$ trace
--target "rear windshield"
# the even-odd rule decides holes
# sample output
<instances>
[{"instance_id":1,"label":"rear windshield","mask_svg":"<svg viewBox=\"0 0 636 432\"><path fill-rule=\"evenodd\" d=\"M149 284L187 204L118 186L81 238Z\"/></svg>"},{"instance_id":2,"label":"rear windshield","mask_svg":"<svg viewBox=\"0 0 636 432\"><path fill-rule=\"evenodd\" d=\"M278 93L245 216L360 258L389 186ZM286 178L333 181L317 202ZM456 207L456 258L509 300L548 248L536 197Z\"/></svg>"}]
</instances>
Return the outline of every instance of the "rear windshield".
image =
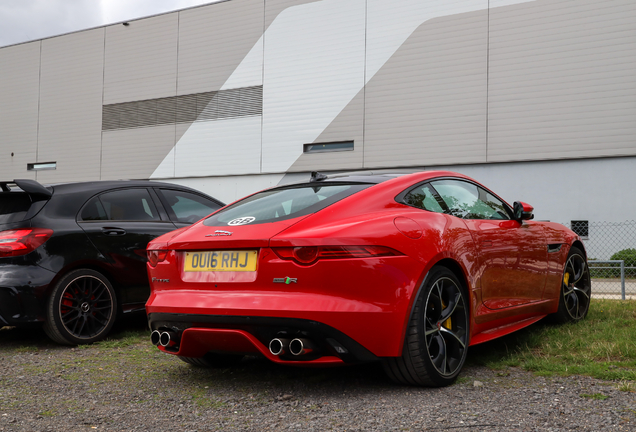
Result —
<instances>
[{"instance_id":1,"label":"rear windshield","mask_svg":"<svg viewBox=\"0 0 636 432\"><path fill-rule=\"evenodd\" d=\"M31 205L31 201L28 194L18 192L0 193L0 223L7 223L11 222L22 221L26 215Z\"/></svg>"},{"instance_id":2,"label":"rear windshield","mask_svg":"<svg viewBox=\"0 0 636 432\"><path fill-rule=\"evenodd\" d=\"M204 221L204 225L211 226L258 224L290 219L314 213L342 199L373 185L371 184L331 184L327 185L305 185L264 191L244 199L219 211Z\"/></svg>"}]
</instances>

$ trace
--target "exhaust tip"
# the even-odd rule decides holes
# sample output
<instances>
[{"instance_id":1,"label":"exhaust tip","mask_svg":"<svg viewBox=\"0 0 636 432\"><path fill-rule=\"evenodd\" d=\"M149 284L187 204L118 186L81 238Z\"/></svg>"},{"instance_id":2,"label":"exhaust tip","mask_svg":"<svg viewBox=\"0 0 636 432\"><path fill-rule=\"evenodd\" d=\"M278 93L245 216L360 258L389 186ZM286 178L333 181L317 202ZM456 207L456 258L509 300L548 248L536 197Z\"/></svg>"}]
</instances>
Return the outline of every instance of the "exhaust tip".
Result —
<instances>
[{"instance_id":1,"label":"exhaust tip","mask_svg":"<svg viewBox=\"0 0 636 432\"><path fill-rule=\"evenodd\" d=\"M172 338L170 332L166 331L165 331L160 334L159 342L161 346L166 347L170 345L172 340Z\"/></svg>"},{"instance_id":2,"label":"exhaust tip","mask_svg":"<svg viewBox=\"0 0 636 432\"><path fill-rule=\"evenodd\" d=\"M157 330L154 330L151 334L150 338L153 345L158 346L160 343L160 337L161 333Z\"/></svg>"},{"instance_id":3,"label":"exhaust tip","mask_svg":"<svg viewBox=\"0 0 636 432\"><path fill-rule=\"evenodd\" d=\"M288 344L288 340L279 338L275 338L270 341L269 346L270 353L276 356L278 356L284 354Z\"/></svg>"},{"instance_id":4,"label":"exhaust tip","mask_svg":"<svg viewBox=\"0 0 636 432\"><path fill-rule=\"evenodd\" d=\"M289 346L289 350L291 354L296 356L299 355L303 354L305 351L305 344L303 340L299 338L295 338L290 342Z\"/></svg>"}]
</instances>

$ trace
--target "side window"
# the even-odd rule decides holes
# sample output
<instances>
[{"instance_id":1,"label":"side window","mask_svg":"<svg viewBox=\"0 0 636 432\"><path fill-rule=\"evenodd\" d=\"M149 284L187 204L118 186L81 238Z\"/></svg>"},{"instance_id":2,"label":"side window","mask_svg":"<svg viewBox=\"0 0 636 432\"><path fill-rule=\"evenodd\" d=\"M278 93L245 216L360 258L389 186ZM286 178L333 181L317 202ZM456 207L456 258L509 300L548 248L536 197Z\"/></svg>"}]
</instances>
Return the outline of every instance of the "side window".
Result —
<instances>
[{"instance_id":1,"label":"side window","mask_svg":"<svg viewBox=\"0 0 636 432\"><path fill-rule=\"evenodd\" d=\"M485 191L480 189L485 195L485 202L494 212L490 219L502 219L506 220L510 219L509 213L507 209L507 205L500 200L496 197L489 193Z\"/></svg>"},{"instance_id":2,"label":"side window","mask_svg":"<svg viewBox=\"0 0 636 432\"><path fill-rule=\"evenodd\" d=\"M120 190L104 193L94 198L87 203L83 209L80 216L83 221L98 220L125 221L147 221L160 220L158 213L149 193L145 188Z\"/></svg>"},{"instance_id":3,"label":"side window","mask_svg":"<svg viewBox=\"0 0 636 432\"><path fill-rule=\"evenodd\" d=\"M404 196L404 204L433 212L444 213L444 209L442 207L437 201L434 192L428 184L426 184L413 189Z\"/></svg>"},{"instance_id":4,"label":"side window","mask_svg":"<svg viewBox=\"0 0 636 432\"><path fill-rule=\"evenodd\" d=\"M85 221L108 220L108 217L98 197L94 197L85 205L81 212L80 217L81 220Z\"/></svg>"},{"instance_id":5,"label":"side window","mask_svg":"<svg viewBox=\"0 0 636 432\"><path fill-rule=\"evenodd\" d=\"M163 197L172 211L171 218L179 222L186 223L193 223L209 215L221 207L219 204L204 197L187 192L168 189L159 189L158 191Z\"/></svg>"},{"instance_id":6,"label":"side window","mask_svg":"<svg viewBox=\"0 0 636 432\"><path fill-rule=\"evenodd\" d=\"M492 219L503 220L510 219L505 209L505 204L489 193L473 184L467 182L455 180L439 180L431 183L447 205L450 214L465 219Z\"/></svg>"}]
</instances>

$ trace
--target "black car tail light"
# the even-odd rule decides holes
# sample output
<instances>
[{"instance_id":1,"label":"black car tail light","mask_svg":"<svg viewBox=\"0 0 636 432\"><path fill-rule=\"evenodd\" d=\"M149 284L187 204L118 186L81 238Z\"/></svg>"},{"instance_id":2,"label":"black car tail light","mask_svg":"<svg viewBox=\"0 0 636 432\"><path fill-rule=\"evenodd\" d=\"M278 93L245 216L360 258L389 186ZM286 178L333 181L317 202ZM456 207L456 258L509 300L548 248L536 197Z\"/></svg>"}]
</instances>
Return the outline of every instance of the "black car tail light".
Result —
<instances>
[{"instance_id":1,"label":"black car tail light","mask_svg":"<svg viewBox=\"0 0 636 432\"><path fill-rule=\"evenodd\" d=\"M155 267L158 263L163 261L166 259L168 251L166 250L148 250L147 253L148 261L151 266L151 267Z\"/></svg>"},{"instance_id":2,"label":"black car tail light","mask_svg":"<svg viewBox=\"0 0 636 432\"><path fill-rule=\"evenodd\" d=\"M304 246L302 247L290 247L272 248L278 257L284 260L291 260L301 265L310 265L321 259L339 259L362 258L373 258L393 256L398 256L403 254L393 249L382 246Z\"/></svg>"},{"instance_id":3,"label":"black car tail light","mask_svg":"<svg viewBox=\"0 0 636 432\"><path fill-rule=\"evenodd\" d=\"M27 228L23 229L19 229L0 231L0 257L8 257L25 255L36 249L43 244L52 236L54 230L43 228Z\"/></svg>"}]
</instances>

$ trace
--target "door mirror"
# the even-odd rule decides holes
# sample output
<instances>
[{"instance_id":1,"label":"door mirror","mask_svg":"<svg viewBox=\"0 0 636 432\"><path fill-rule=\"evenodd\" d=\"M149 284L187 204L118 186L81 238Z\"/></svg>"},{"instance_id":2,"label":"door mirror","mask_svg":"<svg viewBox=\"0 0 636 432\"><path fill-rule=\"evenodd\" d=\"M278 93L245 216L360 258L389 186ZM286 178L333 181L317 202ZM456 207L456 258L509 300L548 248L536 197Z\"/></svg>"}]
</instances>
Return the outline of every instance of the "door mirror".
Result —
<instances>
[{"instance_id":1,"label":"door mirror","mask_svg":"<svg viewBox=\"0 0 636 432\"><path fill-rule=\"evenodd\" d=\"M528 204L517 200L514 204L514 219L520 222L524 220L530 220L534 218L533 212L534 208Z\"/></svg>"}]
</instances>

